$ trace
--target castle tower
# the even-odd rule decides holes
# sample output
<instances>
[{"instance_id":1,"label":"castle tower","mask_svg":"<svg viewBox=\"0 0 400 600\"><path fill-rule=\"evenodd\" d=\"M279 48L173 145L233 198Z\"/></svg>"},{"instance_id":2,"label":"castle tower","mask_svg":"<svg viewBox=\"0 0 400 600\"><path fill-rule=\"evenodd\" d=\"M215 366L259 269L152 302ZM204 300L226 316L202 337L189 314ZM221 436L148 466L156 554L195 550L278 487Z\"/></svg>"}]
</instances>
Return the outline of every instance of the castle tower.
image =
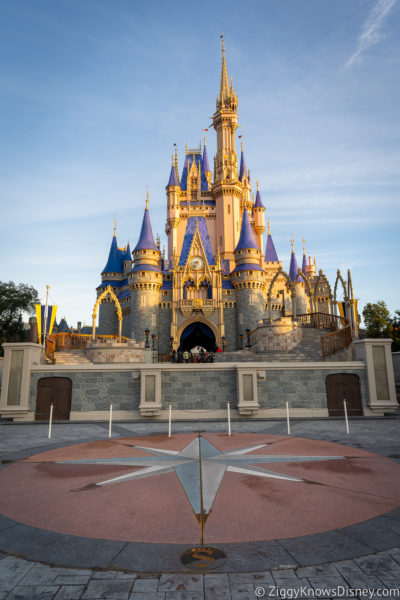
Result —
<instances>
[{"instance_id":1,"label":"castle tower","mask_svg":"<svg viewBox=\"0 0 400 600\"><path fill-rule=\"evenodd\" d=\"M175 249L176 252L178 241L177 236L178 232L177 228L180 221L180 193L179 176L177 170L177 157L172 156L172 163L170 175L168 183L166 187L167 193L167 223L168 245L168 256L172 257Z\"/></svg>"},{"instance_id":2,"label":"castle tower","mask_svg":"<svg viewBox=\"0 0 400 600\"><path fill-rule=\"evenodd\" d=\"M244 193L244 184L238 179L237 162L237 157L235 149L235 132L238 126L237 101L232 82L229 87L226 64L224 43L222 40L222 61L220 89L216 104L216 111L213 116L213 126L217 134L217 152L215 158L215 174L212 189L216 204L216 220L217 248L220 253L222 260L229 260L233 269L234 256L233 251L238 241L240 233L241 212Z\"/></svg>"},{"instance_id":3,"label":"castle tower","mask_svg":"<svg viewBox=\"0 0 400 600\"><path fill-rule=\"evenodd\" d=\"M231 274L231 280L232 284L235 289L236 303L237 331L238 335L245 334L246 329L254 330L257 325L257 322L264 317L264 300L263 291L265 287L265 273L263 269L260 265L261 259L261 252L256 241L254 233L251 225L247 208L243 210L243 216L239 241L234 251L235 261L235 268Z\"/></svg>"},{"instance_id":4,"label":"castle tower","mask_svg":"<svg viewBox=\"0 0 400 600\"><path fill-rule=\"evenodd\" d=\"M123 266L124 274L127 275L131 270L133 261L132 260L132 256L129 241L128 243L125 250L123 258Z\"/></svg>"},{"instance_id":5,"label":"castle tower","mask_svg":"<svg viewBox=\"0 0 400 600\"><path fill-rule=\"evenodd\" d=\"M259 190L259 183L257 180L257 187L256 200L253 207L253 212L255 225L256 239L259 248L263 248L263 241L262 237L265 230L265 208L262 202L261 196Z\"/></svg>"},{"instance_id":6,"label":"castle tower","mask_svg":"<svg viewBox=\"0 0 400 600\"><path fill-rule=\"evenodd\" d=\"M305 284L304 280L302 276L297 277L299 268L294 250L294 241L292 236L291 241L292 248L289 271L289 276L293 283L294 281L295 293L295 309L296 315L301 314L307 314L307 302L305 292Z\"/></svg>"},{"instance_id":7,"label":"castle tower","mask_svg":"<svg viewBox=\"0 0 400 600\"><path fill-rule=\"evenodd\" d=\"M132 338L142 342L145 338L145 329L149 329L151 334L158 336L159 298L159 290L162 284L162 275L160 267L160 251L154 241L148 207L149 197L147 192L146 205L140 234L138 242L133 251L134 266L128 278L131 295L131 322Z\"/></svg>"},{"instance_id":8,"label":"castle tower","mask_svg":"<svg viewBox=\"0 0 400 600\"><path fill-rule=\"evenodd\" d=\"M307 276L308 275L307 270L307 260L305 246L305 241L303 237L303 253L302 266L302 270L303 274Z\"/></svg>"},{"instance_id":9,"label":"castle tower","mask_svg":"<svg viewBox=\"0 0 400 600\"><path fill-rule=\"evenodd\" d=\"M102 283L96 288L97 298L109 284L112 288L114 293L118 294L124 279L124 256L125 252L118 248L116 233L116 221L114 227L114 232L107 262L101 274L102 278ZM118 322L116 314L116 308L114 303L110 297L106 297L100 304L99 313L99 320L98 333L103 334L113 334L118 332Z\"/></svg>"}]
</instances>

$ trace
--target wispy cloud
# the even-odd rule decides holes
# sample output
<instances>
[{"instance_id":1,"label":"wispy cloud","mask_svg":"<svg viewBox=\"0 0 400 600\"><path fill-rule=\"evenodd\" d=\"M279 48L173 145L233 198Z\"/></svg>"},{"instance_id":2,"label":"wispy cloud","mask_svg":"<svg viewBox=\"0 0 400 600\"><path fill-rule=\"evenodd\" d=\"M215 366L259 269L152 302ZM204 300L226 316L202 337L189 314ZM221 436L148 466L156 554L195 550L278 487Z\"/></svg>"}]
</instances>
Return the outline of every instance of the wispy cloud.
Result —
<instances>
[{"instance_id":1,"label":"wispy cloud","mask_svg":"<svg viewBox=\"0 0 400 600\"><path fill-rule=\"evenodd\" d=\"M372 9L363 25L361 33L358 40L357 48L345 64L345 68L349 68L359 61L362 53L368 49L369 47L378 43L383 39L383 35L381 29L384 20L394 5L397 0L378 0L374 7Z\"/></svg>"}]
</instances>

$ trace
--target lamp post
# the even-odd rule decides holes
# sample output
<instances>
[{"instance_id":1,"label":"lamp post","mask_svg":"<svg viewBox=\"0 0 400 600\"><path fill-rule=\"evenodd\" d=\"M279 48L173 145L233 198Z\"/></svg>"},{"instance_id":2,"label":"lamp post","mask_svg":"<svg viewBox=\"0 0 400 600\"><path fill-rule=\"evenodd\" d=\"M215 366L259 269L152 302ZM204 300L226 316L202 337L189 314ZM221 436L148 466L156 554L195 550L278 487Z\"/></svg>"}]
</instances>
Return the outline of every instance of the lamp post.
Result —
<instances>
[{"instance_id":1,"label":"lamp post","mask_svg":"<svg viewBox=\"0 0 400 600\"><path fill-rule=\"evenodd\" d=\"M239 350L243 350L243 334L241 334L239 335L240 341L240 343Z\"/></svg>"},{"instance_id":2,"label":"lamp post","mask_svg":"<svg viewBox=\"0 0 400 600\"><path fill-rule=\"evenodd\" d=\"M247 344L246 348L249 349L250 349L251 345L250 344L250 332L251 332L249 328L247 328L246 331L247 340Z\"/></svg>"},{"instance_id":3,"label":"lamp post","mask_svg":"<svg viewBox=\"0 0 400 600\"><path fill-rule=\"evenodd\" d=\"M170 350L172 353L173 347L174 337L171 336L170 339L169 348L170 346Z\"/></svg>"},{"instance_id":4,"label":"lamp post","mask_svg":"<svg viewBox=\"0 0 400 600\"><path fill-rule=\"evenodd\" d=\"M223 336L221 337L222 345L222 351L225 352L226 348L226 343L225 336Z\"/></svg>"},{"instance_id":5,"label":"lamp post","mask_svg":"<svg viewBox=\"0 0 400 600\"><path fill-rule=\"evenodd\" d=\"M145 331L146 340L145 343L145 347L147 350L150 346L149 345L149 336L150 332L148 328L146 328Z\"/></svg>"},{"instance_id":6,"label":"lamp post","mask_svg":"<svg viewBox=\"0 0 400 600\"><path fill-rule=\"evenodd\" d=\"M154 352L156 350L155 343L156 335L154 334L151 335L152 341L152 351Z\"/></svg>"}]
</instances>

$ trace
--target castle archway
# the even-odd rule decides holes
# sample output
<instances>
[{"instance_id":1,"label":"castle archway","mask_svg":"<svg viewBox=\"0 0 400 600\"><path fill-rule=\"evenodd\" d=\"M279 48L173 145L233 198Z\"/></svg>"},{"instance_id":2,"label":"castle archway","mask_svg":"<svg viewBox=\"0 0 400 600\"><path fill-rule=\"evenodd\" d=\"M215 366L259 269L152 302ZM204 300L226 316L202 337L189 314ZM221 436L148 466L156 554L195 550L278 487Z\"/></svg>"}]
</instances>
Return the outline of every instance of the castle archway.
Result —
<instances>
[{"instance_id":1,"label":"castle archway","mask_svg":"<svg viewBox=\"0 0 400 600\"><path fill-rule=\"evenodd\" d=\"M215 333L213 331L208 325L200 321L196 321L189 324L182 332L180 336L180 345L178 350L183 351L189 351L196 346L200 346L210 352L215 352L217 348Z\"/></svg>"}]
</instances>

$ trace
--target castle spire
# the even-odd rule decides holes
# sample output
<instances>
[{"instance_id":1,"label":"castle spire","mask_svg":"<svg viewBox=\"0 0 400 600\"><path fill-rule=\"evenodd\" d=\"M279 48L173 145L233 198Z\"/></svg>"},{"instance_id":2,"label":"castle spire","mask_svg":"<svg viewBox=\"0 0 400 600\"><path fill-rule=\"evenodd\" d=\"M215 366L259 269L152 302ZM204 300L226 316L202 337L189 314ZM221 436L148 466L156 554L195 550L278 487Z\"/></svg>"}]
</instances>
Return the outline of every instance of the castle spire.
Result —
<instances>
[{"instance_id":1,"label":"castle spire","mask_svg":"<svg viewBox=\"0 0 400 600\"><path fill-rule=\"evenodd\" d=\"M294 240L292 235L291 237L291 243L292 249L290 263L289 272L289 276L292 281L294 281L295 280L298 273L298 269L299 269L297 261L294 250ZM303 278L300 276L297 280L297 282L304 282Z\"/></svg>"},{"instance_id":2,"label":"castle spire","mask_svg":"<svg viewBox=\"0 0 400 600\"><path fill-rule=\"evenodd\" d=\"M244 208L241 229L239 240L235 250L248 249L259 249L255 238L253 230L251 225L247 208Z\"/></svg>"},{"instance_id":3,"label":"castle spire","mask_svg":"<svg viewBox=\"0 0 400 600\"><path fill-rule=\"evenodd\" d=\"M177 186L179 185L177 178L177 173L176 164L174 158L174 154L172 154L172 163L169 180L167 186L167 187L172 185Z\"/></svg>"},{"instance_id":4,"label":"castle spire","mask_svg":"<svg viewBox=\"0 0 400 600\"><path fill-rule=\"evenodd\" d=\"M221 73L220 90L220 94L219 99L222 104L229 94L229 87L227 71L225 55L225 51L224 40L223 35L221 35L222 43L222 64Z\"/></svg>"},{"instance_id":5,"label":"castle spire","mask_svg":"<svg viewBox=\"0 0 400 600\"><path fill-rule=\"evenodd\" d=\"M116 235L116 220L115 218L114 232L109 253L109 256L105 267L102 272L102 274L107 273L123 273L123 268L122 259L123 253L118 250Z\"/></svg>"},{"instance_id":6,"label":"castle spire","mask_svg":"<svg viewBox=\"0 0 400 600\"><path fill-rule=\"evenodd\" d=\"M247 175L246 170L246 165L245 161L243 145L243 141L241 141L241 158L239 176L239 180L242 181L244 175Z\"/></svg>"},{"instance_id":7,"label":"castle spire","mask_svg":"<svg viewBox=\"0 0 400 600\"><path fill-rule=\"evenodd\" d=\"M116 237L117 221L117 220L115 217L114 224L114 231L113 236Z\"/></svg>"},{"instance_id":8,"label":"castle spire","mask_svg":"<svg viewBox=\"0 0 400 600\"><path fill-rule=\"evenodd\" d=\"M134 251L141 250L154 250L159 251L154 241L151 224L150 217L148 209L149 199L149 195L147 190L146 199L146 205L140 234L139 239Z\"/></svg>"},{"instance_id":9,"label":"castle spire","mask_svg":"<svg viewBox=\"0 0 400 600\"><path fill-rule=\"evenodd\" d=\"M305 246L305 240L304 238L302 239L303 243L303 251L302 268L302 272L305 274L307 274L307 260Z\"/></svg>"},{"instance_id":10,"label":"castle spire","mask_svg":"<svg viewBox=\"0 0 400 600\"><path fill-rule=\"evenodd\" d=\"M206 142L206 137L204 134L204 138L203 157L203 166L205 173L207 172L211 172L211 170L209 166L209 162L208 157Z\"/></svg>"},{"instance_id":11,"label":"castle spire","mask_svg":"<svg viewBox=\"0 0 400 600\"><path fill-rule=\"evenodd\" d=\"M261 196L259 190L259 182L257 179L257 187L256 200L254 206L254 207L259 208L265 208L262 202Z\"/></svg>"},{"instance_id":12,"label":"castle spire","mask_svg":"<svg viewBox=\"0 0 400 600\"><path fill-rule=\"evenodd\" d=\"M274 244L272 239L270 227L270 222L268 218L268 231L266 247L265 254L265 261L268 262L279 262L279 261Z\"/></svg>"}]
</instances>

